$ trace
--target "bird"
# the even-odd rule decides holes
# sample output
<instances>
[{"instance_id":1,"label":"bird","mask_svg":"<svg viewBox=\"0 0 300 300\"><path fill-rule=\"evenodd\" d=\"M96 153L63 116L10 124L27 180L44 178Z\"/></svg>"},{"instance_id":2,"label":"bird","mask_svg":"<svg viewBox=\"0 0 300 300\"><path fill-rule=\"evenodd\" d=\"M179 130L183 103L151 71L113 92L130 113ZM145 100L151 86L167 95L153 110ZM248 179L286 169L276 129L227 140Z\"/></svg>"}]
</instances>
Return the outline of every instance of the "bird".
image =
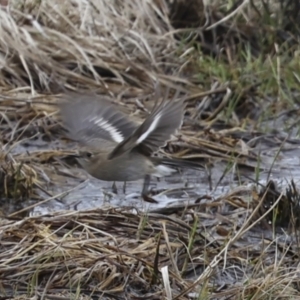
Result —
<instances>
[{"instance_id":1,"label":"bird","mask_svg":"<svg viewBox=\"0 0 300 300\"><path fill-rule=\"evenodd\" d=\"M183 159L153 156L169 141L171 137L182 126L184 111L186 105L184 99L177 99L167 100L167 96L159 102L157 101L150 113L140 125L132 120L115 106L107 97L91 94L87 92L77 93L64 93L59 105L60 114L64 126L67 131L67 137L81 144L76 158L80 165L93 177L104 181L123 182L133 181L144 179L142 196L147 197L151 176L158 177L168 176L176 172L178 168L190 168L197 169L202 168L201 164Z\"/></svg>"}]
</instances>

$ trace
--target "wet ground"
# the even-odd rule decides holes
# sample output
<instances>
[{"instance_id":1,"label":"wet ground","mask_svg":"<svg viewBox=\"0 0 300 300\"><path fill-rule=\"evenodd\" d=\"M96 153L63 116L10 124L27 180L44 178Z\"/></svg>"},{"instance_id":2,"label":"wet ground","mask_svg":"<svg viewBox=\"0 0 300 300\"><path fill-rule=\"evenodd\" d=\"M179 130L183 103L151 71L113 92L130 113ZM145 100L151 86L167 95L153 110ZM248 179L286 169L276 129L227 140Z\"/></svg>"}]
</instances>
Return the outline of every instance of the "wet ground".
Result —
<instances>
[{"instance_id":1,"label":"wet ground","mask_svg":"<svg viewBox=\"0 0 300 300\"><path fill-rule=\"evenodd\" d=\"M144 201L140 194L142 189L143 181L127 182L125 192L123 183L117 183L118 193L112 193L112 182L104 182L91 177L83 170L74 165L70 167L62 164L47 164L43 166L48 182L40 192L41 204L34 201L26 201L15 205L10 202L9 207L4 209L12 213L22 210L32 215L43 214L60 210L83 210L106 206L128 206L148 211L181 204L210 201L237 188L241 188L247 192L251 191L252 186L265 186L270 178L278 184L279 190L286 187L292 178L297 185L300 179L300 139L289 139L288 136L282 135L277 138L268 135L248 141L248 145L255 143L255 147L248 148L246 143L243 147L246 152L251 153L252 158L245 158L228 162L217 158L213 160L212 166L203 171L184 170L176 175L158 180L154 177L151 182L153 197L158 203L149 203ZM51 148L48 143L38 139L33 141L27 141L12 150L13 152L25 155L36 151L40 152L50 148L57 149L62 146L59 142L51 143ZM258 178L258 184L255 183Z\"/></svg>"}]
</instances>

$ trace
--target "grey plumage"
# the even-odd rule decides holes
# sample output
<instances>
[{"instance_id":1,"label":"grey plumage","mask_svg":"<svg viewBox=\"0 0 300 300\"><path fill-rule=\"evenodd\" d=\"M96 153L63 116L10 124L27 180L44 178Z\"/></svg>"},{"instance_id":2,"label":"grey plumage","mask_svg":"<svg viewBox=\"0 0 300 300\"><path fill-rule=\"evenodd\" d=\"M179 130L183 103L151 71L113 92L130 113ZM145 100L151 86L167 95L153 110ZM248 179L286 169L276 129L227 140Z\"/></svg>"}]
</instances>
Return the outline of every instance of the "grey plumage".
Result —
<instances>
[{"instance_id":1,"label":"grey plumage","mask_svg":"<svg viewBox=\"0 0 300 300\"><path fill-rule=\"evenodd\" d=\"M160 149L170 138L181 125L185 108L185 104L183 100L174 100L168 101L165 99L155 106L153 110L141 125L130 120L111 103L107 99L92 95L69 94L64 96L64 100L59 106L63 122L68 132L68 136L72 139L79 141L83 146L79 152L78 160L82 166L89 173L93 176L99 179L109 181L132 181L137 180L149 175L160 177L169 175L176 171L173 167L186 167L200 169L200 165L184 160L153 157L151 155Z\"/></svg>"},{"instance_id":2,"label":"grey plumage","mask_svg":"<svg viewBox=\"0 0 300 300\"><path fill-rule=\"evenodd\" d=\"M136 128L138 125L131 121L122 113L113 107L113 104L107 99L103 97L101 98L95 95L90 95L70 93L65 95L64 96L64 101L59 104L60 111L65 126L68 131L68 135L71 139L79 141L84 145L92 146L95 145L99 146L99 140L110 141L117 143L121 142L121 137L119 140L115 137L112 134L106 127L101 126L101 119L103 123L113 120L113 126L123 139L128 137Z\"/></svg>"},{"instance_id":3,"label":"grey plumage","mask_svg":"<svg viewBox=\"0 0 300 300\"><path fill-rule=\"evenodd\" d=\"M182 124L183 114L185 106L184 101L162 101L160 105L157 105L151 113L139 127L113 150L109 155L109 159L116 157L127 151L129 151L135 148L142 153L149 156L164 146L171 136Z\"/></svg>"}]
</instances>

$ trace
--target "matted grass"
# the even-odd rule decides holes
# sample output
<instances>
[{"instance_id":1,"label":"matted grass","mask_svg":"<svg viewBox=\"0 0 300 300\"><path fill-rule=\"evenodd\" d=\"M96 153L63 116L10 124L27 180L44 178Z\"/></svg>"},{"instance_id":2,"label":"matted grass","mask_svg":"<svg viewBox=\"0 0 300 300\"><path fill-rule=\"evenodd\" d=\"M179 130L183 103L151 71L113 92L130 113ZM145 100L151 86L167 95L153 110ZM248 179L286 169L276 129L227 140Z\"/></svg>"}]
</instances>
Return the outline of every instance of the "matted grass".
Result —
<instances>
[{"instance_id":1,"label":"matted grass","mask_svg":"<svg viewBox=\"0 0 300 300\"><path fill-rule=\"evenodd\" d=\"M95 297L129 299L143 296L153 299L223 299L227 297L235 299L244 299L248 297L258 299L266 299L295 297L298 293L296 285L298 278L297 266L292 264L292 258L298 251L286 240L273 240L269 237L262 238L254 237L249 231L254 224L251 220L250 210L232 209L226 216L217 214L218 207L222 206L224 201L233 201L237 195L231 194L227 198L216 200L210 208L197 204L185 207L172 208L172 214L165 211L145 214L125 208L103 209L80 212L62 212L52 215L28 218L18 221L3 221L0 227L2 246L0 257L1 283L3 295L10 297L24 294L28 296L51 297L63 293L65 298L79 299L84 296Z\"/></svg>"}]
</instances>

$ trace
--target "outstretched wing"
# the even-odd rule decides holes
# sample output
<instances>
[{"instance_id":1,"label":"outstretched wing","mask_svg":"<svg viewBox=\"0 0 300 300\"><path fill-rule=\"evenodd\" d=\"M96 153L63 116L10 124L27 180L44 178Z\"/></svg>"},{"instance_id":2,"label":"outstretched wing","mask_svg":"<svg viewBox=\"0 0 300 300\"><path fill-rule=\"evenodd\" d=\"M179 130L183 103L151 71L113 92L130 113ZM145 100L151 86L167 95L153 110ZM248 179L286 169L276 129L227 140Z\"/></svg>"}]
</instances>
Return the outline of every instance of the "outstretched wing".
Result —
<instances>
[{"instance_id":1,"label":"outstretched wing","mask_svg":"<svg viewBox=\"0 0 300 300\"><path fill-rule=\"evenodd\" d=\"M164 146L171 136L181 126L185 107L185 103L183 99L176 101L175 100L169 101L163 100L159 105L155 107L151 113L141 125L128 137L117 146L109 155L109 160L120 155L126 151L128 151L134 148L146 155L150 155L158 150L159 148Z\"/></svg>"},{"instance_id":2,"label":"outstretched wing","mask_svg":"<svg viewBox=\"0 0 300 300\"><path fill-rule=\"evenodd\" d=\"M64 96L63 100L59 105L61 116L64 124L68 132L69 137L82 143L88 145L93 145L100 142L98 140L104 140L114 142L117 144L121 142L132 134L135 130L137 126L134 122L131 121L108 100L103 97L102 98L96 95L92 95L69 93Z\"/></svg>"}]
</instances>

